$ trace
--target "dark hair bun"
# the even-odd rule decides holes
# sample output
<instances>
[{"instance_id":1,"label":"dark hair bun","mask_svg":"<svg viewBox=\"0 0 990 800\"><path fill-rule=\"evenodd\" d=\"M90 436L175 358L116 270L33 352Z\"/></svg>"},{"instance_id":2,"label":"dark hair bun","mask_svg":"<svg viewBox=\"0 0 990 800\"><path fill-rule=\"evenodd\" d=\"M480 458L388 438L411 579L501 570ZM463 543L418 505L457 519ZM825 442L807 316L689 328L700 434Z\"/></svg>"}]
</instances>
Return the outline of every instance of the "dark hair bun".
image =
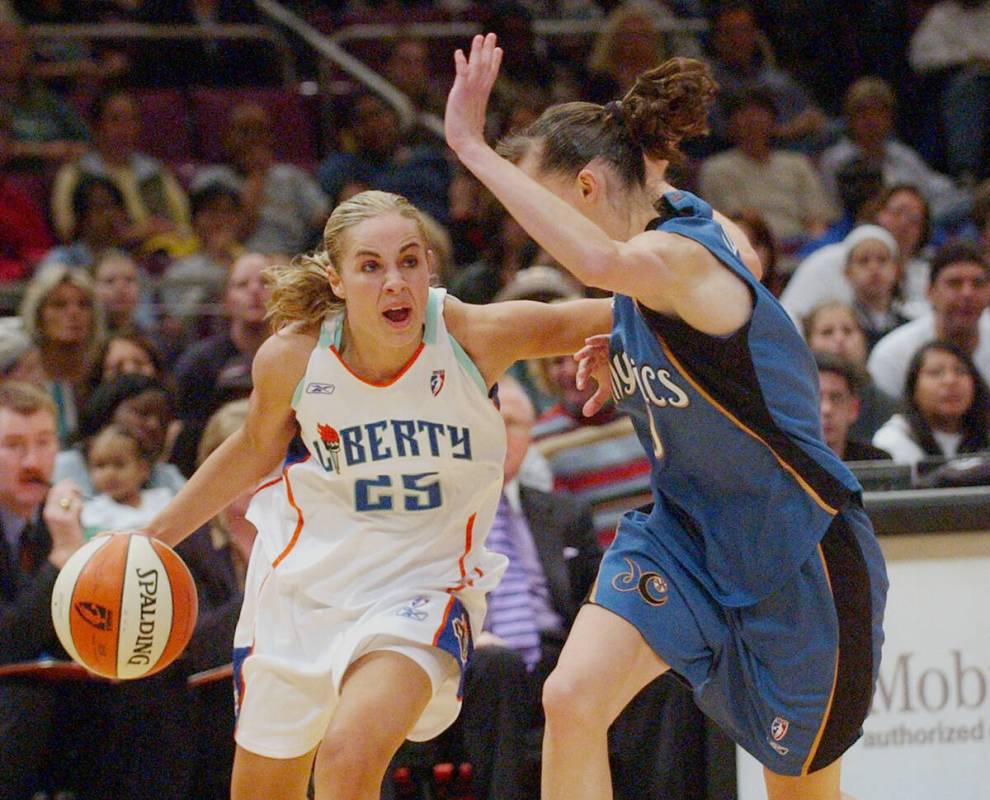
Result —
<instances>
[{"instance_id":1,"label":"dark hair bun","mask_svg":"<svg viewBox=\"0 0 990 800\"><path fill-rule=\"evenodd\" d=\"M621 116L630 133L649 157L656 158L670 158L677 153L677 144L684 139L706 134L708 130L708 113L718 89L706 64L694 59L679 57L667 60L658 66L639 75L633 86L621 101Z\"/></svg>"}]
</instances>

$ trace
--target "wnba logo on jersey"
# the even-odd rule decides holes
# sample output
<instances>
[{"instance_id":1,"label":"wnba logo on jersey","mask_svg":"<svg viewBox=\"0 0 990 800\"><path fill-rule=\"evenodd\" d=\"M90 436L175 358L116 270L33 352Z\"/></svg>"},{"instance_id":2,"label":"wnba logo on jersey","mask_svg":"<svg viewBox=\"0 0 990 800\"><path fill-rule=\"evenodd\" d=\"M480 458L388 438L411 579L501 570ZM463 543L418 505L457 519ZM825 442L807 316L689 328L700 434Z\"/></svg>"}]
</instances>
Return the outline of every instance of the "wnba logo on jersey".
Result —
<instances>
[{"instance_id":1,"label":"wnba logo on jersey","mask_svg":"<svg viewBox=\"0 0 990 800\"><path fill-rule=\"evenodd\" d=\"M685 408L689 405L690 399L686 392L675 383L669 370L648 365L639 366L624 352L618 352L611 358L610 369L613 397L617 403L623 398L639 392L647 402L657 407Z\"/></svg>"},{"instance_id":2,"label":"wnba logo on jersey","mask_svg":"<svg viewBox=\"0 0 990 800\"><path fill-rule=\"evenodd\" d=\"M445 381L445 370L441 369L433 370L430 380L430 387L433 395L438 396L444 385Z\"/></svg>"},{"instance_id":3,"label":"wnba logo on jersey","mask_svg":"<svg viewBox=\"0 0 990 800\"><path fill-rule=\"evenodd\" d=\"M789 727L789 721L779 716L772 721L770 728L770 738L766 739L771 748L781 756L785 756L790 752L789 748L784 746L780 743L787 734Z\"/></svg>"},{"instance_id":4,"label":"wnba logo on jersey","mask_svg":"<svg viewBox=\"0 0 990 800\"><path fill-rule=\"evenodd\" d=\"M317 424L317 431L319 439L313 441L313 449L325 471L330 472L340 473L339 459L340 455L340 437L337 431L331 426L323 424Z\"/></svg>"}]
</instances>

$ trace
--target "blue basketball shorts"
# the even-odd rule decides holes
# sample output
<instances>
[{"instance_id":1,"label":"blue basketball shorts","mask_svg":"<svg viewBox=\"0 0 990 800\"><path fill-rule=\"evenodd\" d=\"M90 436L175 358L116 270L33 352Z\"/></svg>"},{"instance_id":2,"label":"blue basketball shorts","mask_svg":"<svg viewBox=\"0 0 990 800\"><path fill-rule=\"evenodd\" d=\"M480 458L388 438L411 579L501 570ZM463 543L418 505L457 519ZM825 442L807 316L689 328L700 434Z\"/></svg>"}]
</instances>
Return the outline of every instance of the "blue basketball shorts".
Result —
<instances>
[{"instance_id":1,"label":"blue basketball shorts","mask_svg":"<svg viewBox=\"0 0 990 800\"><path fill-rule=\"evenodd\" d=\"M662 531L646 526L647 515L635 511L623 517L615 540L604 558L590 601L614 612L634 625L654 651L692 688L699 707L733 739L774 773L793 776L814 772L837 760L861 735L877 678L883 637L882 622L887 585L884 562L869 519L859 504L851 503L838 514L814 552L789 579L767 597L748 607L732 608L720 605L705 586L662 545L666 536L688 536L678 519L668 514Z\"/></svg>"}]
</instances>

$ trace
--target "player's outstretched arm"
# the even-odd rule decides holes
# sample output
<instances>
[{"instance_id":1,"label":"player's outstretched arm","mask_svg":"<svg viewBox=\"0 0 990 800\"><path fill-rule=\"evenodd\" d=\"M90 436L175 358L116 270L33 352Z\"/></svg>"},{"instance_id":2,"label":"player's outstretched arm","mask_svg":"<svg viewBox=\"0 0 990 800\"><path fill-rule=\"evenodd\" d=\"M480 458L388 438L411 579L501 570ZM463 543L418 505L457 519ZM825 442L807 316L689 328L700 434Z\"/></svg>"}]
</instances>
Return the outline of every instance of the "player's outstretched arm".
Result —
<instances>
[{"instance_id":1,"label":"player's outstretched arm","mask_svg":"<svg viewBox=\"0 0 990 800\"><path fill-rule=\"evenodd\" d=\"M639 263L643 258L643 251L624 253L624 243L613 240L597 225L494 151L484 139L484 123L487 104L501 61L501 49L497 47L494 34L475 36L468 57L459 50L455 53L456 78L448 98L445 114L445 133L448 144L462 162L496 197L535 240L584 284L632 295L627 280L631 274L640 274L643 264L625 264L629 258ZM662 260L646 255L656 270L663 267Z\"/></svg>"},{"instance_id":2,"label":"player's outstretched arm","mask_svg":"<svg viewBox=\"0 0 990 800\"><path fill-rule=\"evenodd\" d=\"M480 305L469 305L448 296L444 304L445 319L448 329L468 353L489 385L493 384L513 363L520 360L572 354L583 347L588 337L610 332L612 324L611 299L597 299L577 300L558 303L544 303L529 301L509 301Z\"/></svg>"},{"instance_id":3,"label":"player's outstretched arm","mask_svg":"<svg viewBox=\"0 0 990 800\"><path fill-rule=\"evenodd\" d=\"M736 329L749 317L750 299L741 281L728 273L704 247L682 237L656 231L643 232L626 241L613 240L601 227L492 149L484 139L484 115L502 56L493 34L474 37L469 57L458 50L455 54L456 75L445 112L445 138L460 160L496 197L533 238L582 283L637 298L651 309L679 316L706 333L723 334Z\"/></svg>"},{"instance_id":4,"label":"player's outstretched arm","mask_svg":"<svg viewBox=\"0 0 990 800\"><path fill-rule=\"evenodd\" d=\"M294 389L305 372L306 364L314 343L313 338L296 332L284 331L270 337L257 352L252 369L254 387L245 424L209 456L174 499L146 528L145 533L174 546L223 509L247 488L255 485L275 469L284 458L288 445L296 431L296 422L291 405Z\"/></svg>"}]
</instances>

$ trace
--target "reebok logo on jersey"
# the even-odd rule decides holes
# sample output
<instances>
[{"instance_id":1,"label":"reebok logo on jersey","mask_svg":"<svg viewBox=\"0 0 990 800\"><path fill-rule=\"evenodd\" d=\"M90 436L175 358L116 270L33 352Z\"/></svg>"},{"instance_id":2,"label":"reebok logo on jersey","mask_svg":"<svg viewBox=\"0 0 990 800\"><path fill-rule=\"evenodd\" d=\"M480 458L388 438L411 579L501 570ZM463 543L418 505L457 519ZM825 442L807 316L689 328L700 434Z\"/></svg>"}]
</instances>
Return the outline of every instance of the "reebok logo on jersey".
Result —
<instances>
[{"instance_id":1,"label":"reebok logo on jersey","mask_svg":"<svg viewBox=\"0 0 990 800\"><path fill-rule=\"evenodd\" d=\"M312 382L307 385L305 390L307 394L332 395L336 389L334 384Z\"/></svg>"},{"instance_id":2,"label":"reebok logo on jersey","mask_svg":"<svg viewBox=\"0 0 990 800\"><path fill-rule=\"evenodd\" d=\"M430 380L430 387L434 396L438 396L444 385L445 381L445 370L441 369L433 370Z\"/></svg>"},{"instance_id":3,"label":"reebok logo on jersey","mask_svg":"<svg viewBox=\"0 0 990 800\"><path fill-rule=\"evenodd\" d=\"M401 607L396 613L398 616L419 621L423 621L427 619L429 615L427 611L418 610L429 603L429 599L424 596L420 595L415 597L407 604Z\"/></svg>"}]
</instances>

